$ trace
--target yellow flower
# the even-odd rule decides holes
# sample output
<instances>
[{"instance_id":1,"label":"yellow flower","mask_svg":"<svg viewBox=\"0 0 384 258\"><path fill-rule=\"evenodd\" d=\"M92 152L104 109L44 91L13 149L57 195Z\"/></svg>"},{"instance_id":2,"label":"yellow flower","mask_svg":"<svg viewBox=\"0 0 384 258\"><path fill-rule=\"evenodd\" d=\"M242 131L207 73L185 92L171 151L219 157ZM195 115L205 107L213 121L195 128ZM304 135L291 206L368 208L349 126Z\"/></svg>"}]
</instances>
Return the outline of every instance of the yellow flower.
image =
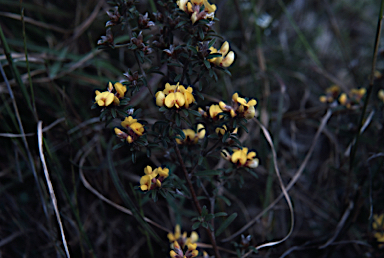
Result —
<instances>
[{"instance_id":1,"label":"yellow flower","mask_svg":"<svg viewBox=\"0 0 384 258\"><path fill-rule=\"evenodd\" d=\"M144 173L152 178L155 178L158 174L158 173L157 169L154 170L153 171L151 166L146 166L144 169Z\"/></svg>"},{"instance_id":2,"label":"yellow flower","mask_svg":"<svg viewBox=\"0 0 384 258\"><path fill-rule=\"evenodd\" d=\"M216 48L212 47L210 48L211 52L211 54L215 53L219 53L222 55L221 56L210 59L208 59L208 61L222 67L228 67L233 63L235 56L234 52L232 51L231 50L228 54L229 48L229 44L226 40L222 45L219 51Z\"/></svg>"},{"instance_id":3,"label":"yellow flower","mask_svg":"<svg viewBox=\"0 0 384 258\"><path fill-rule=\"evenodd\" d=\"M120 82L116 82L114 85L114 87L118 95L116 96L119 98L125 97L124 96L124 95L127 90L126 86L122 85ZM113 86L112 85L111 81L110 83L109 81L109 87Z\"/></svg>"},{"instance_id":4,"label":"yellow flower","mask_svg":"<svg viewBox=\"0 0 384 258\"><path fill-rule=\"evenodd\" d=\"M234 151L232 155L231 158L232 163L238 164L236 163L238 163L243 166L246 163L247 159L247 154L248 150L247 148L244 148L235 150Z\"/></svg>"},{"instance_id":5,"label":"yellow flower","mask_svg":"<svg viewBox=\"0 0 384 258\"><path fill-rule=\"evenodd\" d=\"M346 93L342 93L339 98L338 101L339 99L340 104L345 105L346 105L346 104L348 100Z\"/></svg>"},{"instance_id":6,"label":"yellow flower","mask_svg":"<svg viewBox=\"0 0 384 258\"><path fill-rule=\"evenodd\" d=\"M135 133L139 136L143 135L144 131L144 128L142 124L136 122L136 123L131 124L130 127Z\"/></svg>"},{"instance_id":7,"label":"yellow flower","mask_svg":"<svg viewBox=\"0 0 384 258\"><path fill-rule=\"evenodd\" d=\"M223 149L222 154L228 161L230 159L232 163L236 164L239 166L245 166L251 168L255 168L259 165L259 161L256 157L256 152L249 152L248 154L248 148L244 147L241 149L235 149L234 148L233 153L229 158L229 154L226 150L225 153Z\"/></svg>"},{"instance_id":8,"label":"yellow flower","mask_svg":"<svg viewBox=\"0 0 384 258\"><path fill-rule=\"evenodd\" d=\"M177 0L176 4L177 4L179 8L190 15L191 15L191 19L193 24L197 21L203 19L212 19L214 18L214 14L217 8L215 4L211 4L206 0ZM201 6L204 5L204 8L201 12Z\"/></svg>"},{"instance_id":9,"label":"yellow flower","mask_svg":"<svg viewBox=\"0 0 384 258\"><path fill-rule=\"evenodd\" d=\"M186 5L188 1L189 0L179 0L176 2L179 8L180 9L184 11L187 11Z\"/></svg>"},{"instance_id":10,"label":"yellow flower","mask_svg":"<svg viewBox=\"0 0 384 258\"><path fill-rule=\"evenodd\" d=\"M258 102L254 99L252 99L247 102L246 99L242 98L238 96L238 93L234 93L232 97L232 100L236 103L242 104L241 105L246 107L255 106L257 103Z\"/></svg>"},{"instance_id":11,"label":"yellow flower","mask_svg":"<svg viewBox=\"0 0 384 258\"><path fill-rule=\"evenodd\" d=\"M96 103L100 106L108 106L113 102L115 97L113 93L106 91L101 93L98 91L96 91L96 95L95 99Z\"/></svg>"},{"instance_id":12,"label":"yellow flower","mask_svg":"<svg viewBox=\"0 0 384 258\"><path fill-rule=\"evenodd\" d=\"M378 91L378 98L382 101L384 102L384 90L382 89Z\"/></svg>"},{"instance_id":13,"label":"yellow flower","mask_svg":"<svg viewBox=\"0 0 384 258\"><path fill-rule=\"evenodd\" d=\"M176 89L179 85L179 83L176 84L178 85L171 85L168 83L166 83L165 88L163 91L164 94L167 95L170 93L172 93L176 91Z\"/></svg>"},{"instance_id":14,"label":"yellow flower","mask_svg":"<svg viewBox=\"0 0 384 258\"><path fill-rule=\"evenodd\" d=\"M165 93L164 95L163 91L159 91L155 94L156 100L156 105L160 107L163 106L164 106L165 97Z\"/></svg>"},{"instance_id":15,"label":"yellow flower","mask_svg":"<svg viewBox=\"0 0 384 258\"><path fill-rule=\"evenodd\" d=\"M133 119L133 117L131 116L127 117L126 117L122 123L121 121L121 126L128 129L129 127L136 135L140 136L143 135L144 131L145 130L143 125L142 124L137 122L137 119Z\"/></svg>"},{"instance_id":16,"label":"yellow flower","mask_svg":"<svg viewBox=\"0 0 384 258\"><path fill-rule=\"evenodd\" d=\"M121 121L121 126L124 126L122 127L127 128L132 124L137 122L137 119L135 119L131 116L127 117L126 117L122 123Z\"/></svg>"},{"instance_id":17,"label":"yellow flower","mask_svg":"<svg viewBox=\"0 0 384 258\"><path fill-rule=\"evenodd\" d=\"M167 168L158 167L157 170L157 172L159 176L164 178L164 179L168 177L169 175L169 169Z\"/></svg>"},{"instance_id":18,"label":"yellow flower","mask_svg":"<svg viewBox=\"0 0 384 258\"><path fill-rule=\"evenodd\" d=\"M362 101L361 100L365 94L366 93L366 89L365 88L361 88L359 89L351 89L350 94L349 92L349 96L353 99L358 102Z\"/></svg>"},{"instance_id":19,"label":"yellow flower","mask_svg":"<svg viewBox=\"0 0 384 258\"><path fill-rule=\"evenodd\" d=\"M179 88L178 90L182 93L183 93L185 100L185 107L188 108L189 108L189 105L195 101L195 100L192 94L193 90L191 87L188 87L186 90L184 86L179 86Z\"/></svg>"},{"instance_id":20,"label":"yellow flower","mask_svg":"<svg viewBox=\"0 0 384 258\"><path fill-rule=\"evenodd\" d=\"M198 124L197 127L197 137L200 139L204 138L205 136L206 131L204 125L202 124Z\"/></svg>"},{"instance_id":21,"label":"yellow flower","mask_svg":"<svg viewBox=\"0 0 384 258\"><path fill-rule=\"evenodd\" d=\"M168 233L167 238L168 236L169 241L172 242L176 241L180 238L181 234L181 229L179 224L178 223L175 227L175 231L173 235L173 233Z\"/></svg>"},{"instance_id":22,"label":"yellow flower","mask_svg":"<svg viewBox=\"0 0 384 258\"><path fill-rule=\"evenodd\" d=\"M174 105L177 109L178 108L182 107L185 103L185 99L183 94L179 92L175 92L177 93L170 93L165 99L165 104L168 108L172 108Z\"/></svg>"},{"instance_id":23,"label":"yellow flower","mask_svg":"<svg viewBox=\"0 0 384 258\"><path fill-rule=\"evenodd\" d=\"M247 110L244 114L244 117L247 119L253 119L251 118L255 117L256 111L254 106L249 106Z\"/></svg>"},{"instance_id":24,"label":"yellow flower","mask_svg":"<svg viewBox=\"0 0 384 258\"><path fill-rule=\"evenodd\" d=\"M223 111L220 107L219 105L211 105L209 109L209 113L211 117L211 118L215 118L217 117L219 113L223 112Z\"/></svg>"},{"instance_id":25,"label":"yellow flower","mask_svg":"<svg viewBox=\"0 0 384 258\"><path fill-rule=\"evenodd\" d=\"M173 107L180 108L184 106L189 109L189 105L195 101L195 100L192 94L193 90L191 86L186 89L183 85L179 85L179 82L175 85L171 85L167 82L163 91L158 91L155 96L156 98L156 105L161 107L165 105L166 107L171 108Z\"/></svg>"},{"instance_id":26,"label":"yellow flower","mask_svg":"<svg viewBox=\"0 0 384 258\"><path fill-rule=\"evenodd\" d=\"M152 179L150 175L145 175L141 177L140 182L140 187L142 191L145 191L150 190L152 182Z\"/></svg>"}]
</instances>

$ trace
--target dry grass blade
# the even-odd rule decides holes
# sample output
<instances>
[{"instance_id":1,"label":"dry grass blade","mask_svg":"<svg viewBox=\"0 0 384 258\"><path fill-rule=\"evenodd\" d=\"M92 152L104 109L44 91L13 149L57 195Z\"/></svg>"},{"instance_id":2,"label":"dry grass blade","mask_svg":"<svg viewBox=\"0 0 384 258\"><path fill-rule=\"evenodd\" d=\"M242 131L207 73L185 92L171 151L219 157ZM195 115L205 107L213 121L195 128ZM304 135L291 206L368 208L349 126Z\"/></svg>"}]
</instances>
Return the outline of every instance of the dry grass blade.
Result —
<instances>
[{"instance_id":1,"label":"dry grass blade","mask_svg":"<svg viewBox=\"0 0 384 258\"><path fill-rule=\"evenodd\" d=\"M0 133L0 137L14 138L25 137L33 136L36 134L34 133L21 134L5 133ZM42 131L43 132L49 131L52 128L58 124L66 120L64 119L66 118L59 118L54 122L44 128Z\"/></svg>"},{"instance_id":2,"label":"dry grass blade","mask_svg":"<svg viewBox=\"0 0 384 258\"><path fill-rule=\"evenodd\" d=\"M42 22L40 22L28 17L24 17L24 21L31 24L39 27L44 28L51 30L56 31L60 33L67 34L72 32L72 30L65 29L58 27L54 25L50 25ZM21 15L11 13L7 12L0 12L0 16L2 16L17 20L21 20L22 19Z\"/></svg>"},{"instance_id":3,"label":"dry grass blade","mask_svg":"<svg viewBox=\"0 0 384 258\"><path fill-rule=\"evenodd\" d=\"M83 172L82 168L85 162L86 158L91 152L93 150L93 146L89 146L89 148L85 151L83 156L81 158L79 164L79 168L80 178L84 186L101 200L124 213L132 216L133 215L132 211L113 202L107 198L105 197L90 185L90 184L86 179ZM155 222L145 217L143 217L144 221L145 221L162 230L168 233L171 233L171 231Z\"/></svg>"},{"instance_id":4,"label":"dry grass blade","mask_svg":"<svg viewBox=\"0 0 384 258\"><path fill-rule=\"evenodd\" d=\"M310 148L304 160L290 182L288 184L286 188L287 193L297 181L301 175L305 168L314 150L317 141L320 135L332 114L332 112L329 108L327 112L324 116L313 140ZM284 195L283 193L282 193L267 207L254 218L239 230L230 236L222 240L221 242L227 242L233 239L237 236L244 232L246 230L261 218L264 214L278 203ZM255 120L259 123L256 119Z\"/></svg>"},{"instance_id":5,"label":"dry grass blade","mask_svg":"<svg viewBox=\"0 0 384 258\"><path fill-rule=\"evenodd\" d=\"M55 213L58 222L63 243L67 258L70 258L68 247L66 240L64 231L60 216L59 211L57 204L57 201L49 174L45 160L43 149L42 121L38 121L38 127L37 131L38 135L38 142L40 159L42 163L44 172L48 187L50 196L51 198Z\"/></svg>"},{"instance_id":6,"label":"dry grass blade","mask_svg":"<svg viewBox=\"0 0 384 258\"><path fill-rule=\"evenodd\" d=\"M277 163L277 156L272 139L267 129L256 119L255 120L257 123L261 128L265 137L271 148L273 157L275 171L278 178L281 189L289 207L291 218L291 222L290 229L287 235L283 238L281 240L269 242L258 246L257 245L256 250L258 250L262 248L273 246L281 243L285 241L289 238L293 231L294 225L294 213L292 204L286 188L285 187L281 177ZM253 251L254 250L252 250L248 252L243 256L241 257L246 257L250 255Z\"/></svg>"}]
</instances>

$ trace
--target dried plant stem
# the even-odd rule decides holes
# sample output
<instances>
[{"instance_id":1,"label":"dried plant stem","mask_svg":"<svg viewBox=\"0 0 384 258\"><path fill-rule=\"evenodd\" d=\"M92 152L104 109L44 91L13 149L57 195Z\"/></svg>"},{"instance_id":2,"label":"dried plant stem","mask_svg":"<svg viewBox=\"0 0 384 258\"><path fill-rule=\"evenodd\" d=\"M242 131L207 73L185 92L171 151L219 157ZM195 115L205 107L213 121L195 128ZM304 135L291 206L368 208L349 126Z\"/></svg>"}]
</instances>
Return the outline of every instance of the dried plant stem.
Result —
<instances>
[{"instance_id":1,"label":"dried plant stem","mask_svg":"<svg viewBox=\"0 0 384 258\"><path fill-rule=\"evenodd\" d=\"M43 151L43 140L42 125L42 121L38 121L38 143L40 159L42 163L45 176L50 195L53 206L59 227L62 238L63 243L67 258L71 258L70 257L69 251L63 227L60 216L56 198L51 180L49 174L47 166L45 161L45 157Z\"/></svg>"},{"instance_id":2,"label":"dried plant stem","mask_svg":"<svg viewBox=\"0 0 384 258\"><path fill-rule=\"evenodd\" d=\"M377 28L374 48L370 78L369 84L367 89L367 93L364 101L364 105L359 119L358 128L355 138L355 142L352 147L351 152L349 168L350 172L351 171L354 164L354 161L359 141L359 137L361 133L361 129L363 125L363 122L367 108L370 96L372 92L374 81L374 75L376 67L377 56L378 52L380 39L381 35L382 24L384 8L384 0L381 1L381 2Z\"/></svg>"},{"instance_id":3,"label":"dried plant stem","mask_svg":"<svg viewBox=\"0 0 384 258\"><path fill-rule=\"evenodd\" d=\"M187 181L188 187L191 193L192 198L197 211L198 211L199 215L203 214L202 213L202 210L198 200L191 181L189 177L188 172L183 161L180 151L176 142L175 143L175 149L178 160L184 173L184 175ZM216 242L213 232L210 231L209 228L206 228L207 233L209 237L213 248L215 253L215 257L217 258L221 258Z\"/></svg>"},{"instance_id":4,"label":"dried plant stem","mask_svg":"<svg viewBox=\"0 0 384 258\"><path fill-rule=\"evenodd\" d=\"M317 141L320 135L332 114L332 112L329 108L327 112L322 119L319 127L311 144L311 146L305 158L297 171L291 180L285 188L288 193L290 190L300 177L304 170L314 150ZM229 237L228 237L220 241L223 242L227 242L233 239L237 236L244 232L246 230L261 218L263 215L265 213L272 208L285 196L282 192L273 202L255 217L240 229ZM260 122L255 119L256 122L261 126Z\"/></svg>"}]
</instances>

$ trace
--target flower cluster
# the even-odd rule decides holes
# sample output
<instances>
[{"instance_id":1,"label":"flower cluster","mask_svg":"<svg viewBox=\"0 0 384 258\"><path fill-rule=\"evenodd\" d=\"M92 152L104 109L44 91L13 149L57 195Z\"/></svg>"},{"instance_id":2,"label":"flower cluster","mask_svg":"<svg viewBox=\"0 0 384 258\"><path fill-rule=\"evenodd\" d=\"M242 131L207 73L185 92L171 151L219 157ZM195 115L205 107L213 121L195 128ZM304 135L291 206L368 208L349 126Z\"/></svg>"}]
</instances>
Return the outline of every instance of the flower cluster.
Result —
<instances>
[{"instance_id":1,"label":"flower cluster","mask_svg":"<svg viewBox=\"0 0 384 258\"><path fill-rule=\"evenodd\" d=\"M254 98L248 101L244 98L239 97L238 93L234 93L232 97L232 105L230 106L222 101L220 101L218 105L214 104L209 107L209 116L214 120L222 119L222 115L218 114L225 112L229 113L231 117L243 117L247 119L252 119L255 115L256 111L255 110L255 106L257 102ZM208 117L208 115L203 109L199 108L198 111L203 117Z\"/></svg>"},{"instance_id":2,"label":"flower cluster","mask_svg":"<svg viewBox=\"0 0 384 258\"><path fill-rule=\"evenodd\" d=\"M185 253L183 251L177 241L176 240L173 244L173 250L170 251L170 257L173 258L192 258L197 256L199 252L196 250L197 246L197 244L193 244L191 243L187 245L188 249Z\"/></svg>"},{"instance_id":3,"label":"flower cluster","mask_svg":"<svg viewBox=\"0 0 384 258\"><path fill-rule=\"evenodd\" d=\"M384 219L384 214L379 215L375 214L374 215L374 220L372 224L372 226L375 231L374 237L377 239L377 242L383 243L383 244L380 244L380 247L384 246Z\"/></svg>"},{"instance_id":4,"label":"flower cluster","mask_svg":"<svg viewBox=\"0 0 384 258\"><path fill-rule=\"evenodd\" d=\"M175 228L175 232L173 233L168 233L167 238L168 236L169 241L174 245L175 242L177 242L179 246L180 246L183 248L186 246L190 245L188 244L193 244L197 242L199 238L198 234L194 231L192 231L190 237L187 238L187 232L183 232L185 233L181 234L181 229L179 224L177 224Z\"/></svg>"},{"instance_id":5,"label":"flower cluster","mask_svg":"<svg viewBox=\"0 0 384 258\"><path fill-rule=\"evenodd\" d=\"M359 105L361 102L366 92L366 90L365 88L362 88L358 89L351 89L348 95L346 93L342 93L339 98L338 101L339 99L340 104L346 106L347 108L351 108L354 105Z\"/></svg>"},{"instance_id":6,"label":"flower cluster","mask_svg":"<svg viewBox=\"0 0 384 258\"><path fill-rule=\"evenodd\" d=\"M185 139L183 140L176 138L176 142L179 144L195 144L199 141L197 140L204 138L206 132L204 128L204 125L198 123L196 133L194 130L190 129L186 129L182 130L185 136Z\"/></svg>"},{"instance_id":7,"label":"flower cluster","mask_svg":"<svg viewBox=\"0 0 384 258\"><path fill-rule=\"evenodd\" d=\"M340 91L340 87L336 85L332 85L332 86L326 89L326 95L323 95L319 97L319 100L323 103L331 103L338 98L339 95L341 90Z\"/></svg>"},{"instance_id":8,"label":"flower cluster","mask_svg":"<svg viewBox=\"0 0 384 258\"><path fill-rule=\"evenodd\" d=\"M239 167L243 167L256 168L259 164L259 160L256 156L256 152L252 151L248 153L248 148L244 147L242 149L238 149L238 148L231 150L234 152L231 154L226 150L222 150L222 155L225 159L230 161L234 164L235 164Z\"/></svg>"},{"instance_id":9,"label":"flower cluster","mask_svg":"<svg viewBox=\"0 0 384 258\"><path fill-rule=\"evenodd\" d=\"M366 92L366 88L355 89L351 89L349 93L341 93L340 87L336 85L334 85L326 89L326 95L324 95L320 96L319 100L324 103L331 103L335 101L336 100L338 100L339 104L348 107L346 108L350 108L355 105L359 105L361 103L362 99Z\"/></svg>"},{"instance_id":10,"label":"flower cluster","mask_svg":"<svg viewBox=\"0 0 384 258\"><path fill-rule=\"evenodd\" d=\"M197 21L203 19L212 19L214 18L214 14L216 10L216 5L212 4L211 4L206 0L178 0L177 3L178 7L189 15L193 24ZM204 6L203 10L201 7L204 5Z\"/></svg>"},{"instance_id":11,"label":"flower cluster","mask_svg":"<svg viewBox=\"0 0 384 258\"><path fill-rule=\"evenodd\" d=\"M123 85L119 82L115 83L112 87L112 82L109 82L109 85L107 91L102 92L98 91L94 92L96 93L95 102L100 106L110 106L113 102L116 106L120 104L120 99L124 97L125 93L127 90L126 86Z\"/></svg>"},{"instance_id":12,"label":"flower cluster","mask_svg":"<svg viewBox=\"0 0 384 258\"><path fill-rule=\"evenodd\" d=\"M123 122L121 122L121 126L127 129L128 133L124 132L118 128L114 128L115 133L119 138L124 139L129 143L131 143L139 137L143 135L144 131L144 126L131 116L128 117L127 116Z\"/></svg>"},{"instance_id":13,"label":"flower cluster","mask_svg":"<svg viewBox=\"0 0 384 258\"><path fill-rule=\"evenodd\" d=\"M175 85L171 85L167 82L163 91L159 91L155 94L156 100L156 105L160 107L165 106L169 108L171 108L175 107L178 109L182 107L189 108L189 105L193 103L195 100L192 94L193 90L192 87L190 87L186 88L178 83Z\"/></svg>"},{"instance_id":14,"label":"flower cluster","mask_svg":"<svg viewBox=\"0 0 384 258\"><path fill-rule=\"evenodd\" d=\"M235 56L234 52L232 51L229 52L229 44L226 40L222 45L220 49L221 50L218 50L212 46L212 47L209 48L210 52L210 54L220 54L222 55L211 59L208 59L209 62L213 63L218 66L223 67L228 67L234 62Z\"/></svg>"},{"instance_id":15,"label":"flower cluster","mask_svg":"<svg viewBox=\"0 0 384 258\"><path fill-rule=\"evenodd\" d=\"M169 170L170 169L166 168L159 167L154 170L153 171L151 166L147 166L144 170L145 175L141 177L140 182L140 187L142 191L148 191L153 189L157 187L161 187L161 182L162 184L163 180L169 176Z\"/></svg>"}]
</instances>

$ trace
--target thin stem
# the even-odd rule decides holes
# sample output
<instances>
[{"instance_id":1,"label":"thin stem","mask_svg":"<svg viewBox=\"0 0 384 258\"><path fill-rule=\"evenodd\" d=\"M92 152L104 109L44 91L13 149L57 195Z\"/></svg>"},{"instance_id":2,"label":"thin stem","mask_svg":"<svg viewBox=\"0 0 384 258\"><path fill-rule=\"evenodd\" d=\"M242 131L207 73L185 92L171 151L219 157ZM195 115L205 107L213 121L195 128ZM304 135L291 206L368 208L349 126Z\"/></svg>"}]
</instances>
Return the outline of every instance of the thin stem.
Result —
<instances>
[{"instance_id":1,"label":"thin stem","mask_svg":"<svg viewBox=\"0 0 384 258\"><path fill-rule=\"evenodd\" d=\"M136 62L137 62L142 75L146 81L146 74L139 60L137 55L139 54L136 51L135 54ZM154 96L154 95L149 85L147 85L147 87L149 91L152 96L153 98Z\"/></svg>"},{"instance_id":2,"label":"thin stem","mask_svg":"<svg viewBox=\"0 0 384 258\"><path fill-rule=\"evenodd\" d=\"M350 172L354 163L354 159L356 154L357 148L359 141L360 132L363 125L363 122L367 108L368 103L370 96L372 92L374 81L374 75L376 64L379 45L382 25L383 16L384 8L384 0L382 0L381 3L379 16L376 34L374 50L372 64L372 66L369 83L365 100L364 99L364 104L362 112L359 119L358 128L356 135L356 139L355 142L352 147L351 151L349 168Z\"/></svg>"},{"instance_id":3,"label":"thin stem","mask_svg":"<svg viewBox=\"0 0 384 258\"><path fill-rule=\"evenodd\" d=\"M191 181L189 177L188 172L182 158L180 151L176 142L174 144L177 157L182 169L184 173L185 179L186 177L188 187L191 193L192 198L196 209L197 209L199 215L201 216L202 212L202 210L197 198L196 194ZM205 228L212 244L213 250L214 248L215 256L217 258L221 258L220 254L217 247L215 238L213 234L214 233L209 230L209 228Z\"/></svg>"}]
</instances>

